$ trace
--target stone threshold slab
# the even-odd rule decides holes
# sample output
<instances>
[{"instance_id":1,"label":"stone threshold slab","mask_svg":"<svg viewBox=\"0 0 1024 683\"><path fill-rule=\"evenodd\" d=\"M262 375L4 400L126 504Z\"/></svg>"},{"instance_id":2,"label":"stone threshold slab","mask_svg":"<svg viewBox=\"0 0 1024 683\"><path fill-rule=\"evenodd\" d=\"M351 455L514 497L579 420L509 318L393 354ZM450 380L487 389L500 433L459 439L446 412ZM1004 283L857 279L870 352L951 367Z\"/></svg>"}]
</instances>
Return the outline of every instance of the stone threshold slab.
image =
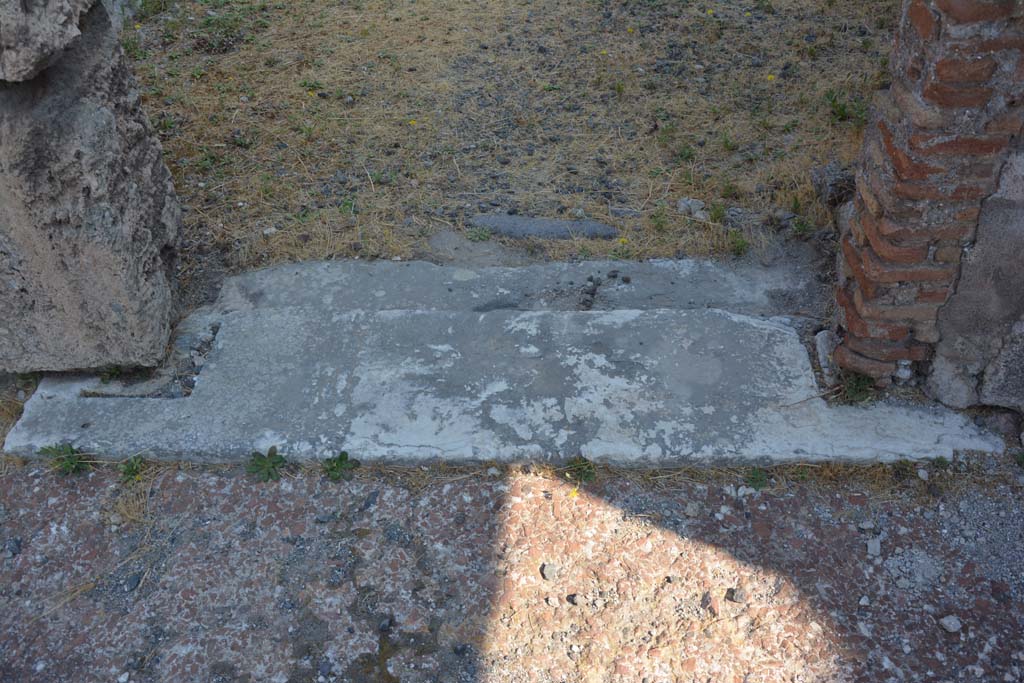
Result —
<instances>
[{"instance_id":1,"label":"stone threshold slab","mask_svg":"<svg viewBox=\"0 0 1024 683\"><path fill-rule=\"evenodd\" d=\"M136 456L209 462L239 462L274 445L291 460L311 460L331 456L344 448L360 460L379 462L561 460L580 454L598 461L627 466L666 466L696 463L814 461L818 460L883 461L951 456L959 450L999 451L1002 443L957 413L935 407L877 404L866 407L830 407L821 399L806 352L794 330L782 323L717 310L515 311L329 311L317 305L287 308L243 309L225 313L191 395L183 398L90 397L100 380L86 377L45 377L4 446L9 453L32 455L45 446L66 442L105 458Z\"/></svg>"},{"instance_id":2,"label":"stone threshold slab","mask_svg":"<svg viewBox=\"0 0 1024 683\"><path fill-rule=\"evenodd\" d=\"M584 302L592 310L718 308L738 313L771 316L801 313L800 308L816 308L805 301L814 299L819 284L805 267L786 261L767 267L754 262L720 263L705 260L683 259L640 262L607 261L557 262L517 267L479 267L440 266L425 262L359 261L352 260L282 265L236 275L226 280L217 303L217 308L235 310L307 306L328 310L459 310L481 312L492 310L578 310ZM794 293L804 305L793 306Z\"/></svg>"}]
</instances>

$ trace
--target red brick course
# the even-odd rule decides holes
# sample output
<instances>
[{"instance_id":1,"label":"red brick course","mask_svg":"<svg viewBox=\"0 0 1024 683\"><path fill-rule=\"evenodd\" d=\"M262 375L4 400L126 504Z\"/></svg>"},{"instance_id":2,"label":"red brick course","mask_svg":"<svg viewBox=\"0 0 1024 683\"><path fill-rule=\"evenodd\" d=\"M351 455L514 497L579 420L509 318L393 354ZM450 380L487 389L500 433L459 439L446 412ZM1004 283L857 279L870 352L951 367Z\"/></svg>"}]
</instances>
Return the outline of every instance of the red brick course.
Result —
<instances>
[{"instance_id":1,"label":"red brick course","mask_svg":"<svg viewBox=\"0 0 1024 683\"><path fill-rule=\"evenodd\" d=\"M914 0L908 4L907 16L912 25L922 40L931 40L935 35L937 30L938 24L935 16L923 0Z\"/></svg>"},{"instance_id":2,"label":"red brick course","mask_svg":"<svg viewBox=\"0 0 1024 683\"><path fill-rule=\"evenodd\" d=\"M936 0L935 4L943 13L949 19L956 23L972 23L996 21L1006 19L1013 15L1017 0Z\"/></svg>"},{"instance_id":3,"label":"red brick course","mask_svg":"<svg viewBox=\"0 0 1024 683\"><path fill-rule=\"evenodd\" d=\"M888 382L899 361L927 362L938 339L937 313L955 287L964 250L973 241L982 202L994 191L1009 145L1024 130L1024 34L1021 30L1024 4L1015 0L906 0L891 62L892 87L876 99L863 147L852 214L841 226L840 259L847 281L837 290L838 324L845 336L834 357L840 366Z\"/></svg>"},{"instance_id":4,"label":"red brick course","mask_svg":"<svg viewBox=\"0 0 1024 683\"><path fill-rule=\"evenodd\" d=\"M949 58L939 61L935 67L935 74L938 79L945 82L960 83L986 83L999 65L994 58L988 56L972 60L957 58Z\"/></svg>"}]
</instances>

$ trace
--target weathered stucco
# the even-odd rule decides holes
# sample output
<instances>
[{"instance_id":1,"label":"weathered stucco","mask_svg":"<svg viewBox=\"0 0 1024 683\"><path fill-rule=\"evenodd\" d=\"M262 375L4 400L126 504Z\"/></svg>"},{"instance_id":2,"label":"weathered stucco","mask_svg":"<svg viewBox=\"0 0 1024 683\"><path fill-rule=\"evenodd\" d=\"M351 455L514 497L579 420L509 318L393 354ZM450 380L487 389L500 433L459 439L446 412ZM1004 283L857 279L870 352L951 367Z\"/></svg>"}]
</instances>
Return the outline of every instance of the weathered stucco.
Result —
<instances>
[{"instance_id":1,"label":"weathered stucco","mask_svg":"<svg viewBox=\"0 0 1024 683\"><path fill-rule=\"evenodd\" d=\"M992 405L1024 410L1024 145L1019 142L1003 170L997 192L984 203L979 222L976 242L965 253L959 282L955 292L938 314L941 337L928 381L928 389L934 397L950 405L962 408L977 404Z\"/></svg>"}]
</instances>

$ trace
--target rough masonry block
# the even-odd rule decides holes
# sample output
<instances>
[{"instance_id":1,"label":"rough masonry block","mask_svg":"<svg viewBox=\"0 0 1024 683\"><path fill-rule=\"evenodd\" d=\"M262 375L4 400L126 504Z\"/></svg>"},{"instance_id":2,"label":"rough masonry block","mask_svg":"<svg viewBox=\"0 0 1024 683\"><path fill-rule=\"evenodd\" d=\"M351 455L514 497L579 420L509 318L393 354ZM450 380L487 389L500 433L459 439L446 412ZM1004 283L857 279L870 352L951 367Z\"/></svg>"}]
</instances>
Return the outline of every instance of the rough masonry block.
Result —
<instances>
[{"instance_id":1,"label":"rough masonry block","mask_svg":"<svg viewBox=\"0 0 1024 683\"><path fill-rule=\"evenodd\" d=\"M51 66L28 82L0 84L0 371L68 370L113 366L151 366L161 360L171 327L173 264L180 227L180 210L159 144L142 111L135 83L104 5L98 2L81 20L81 37Z\"/></svg>"}]
</instances>

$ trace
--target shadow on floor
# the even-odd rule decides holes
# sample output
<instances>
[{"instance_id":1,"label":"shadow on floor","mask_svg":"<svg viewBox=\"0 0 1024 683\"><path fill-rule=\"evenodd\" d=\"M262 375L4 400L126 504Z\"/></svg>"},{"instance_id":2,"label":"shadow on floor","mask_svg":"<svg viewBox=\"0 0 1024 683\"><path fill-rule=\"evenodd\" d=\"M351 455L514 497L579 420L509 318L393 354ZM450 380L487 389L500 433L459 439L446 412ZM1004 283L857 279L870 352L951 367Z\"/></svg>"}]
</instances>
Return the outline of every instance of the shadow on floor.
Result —
<instances>
[{"instance_id":1,"label":"shadow on floor","mask_svg":"<svg viewBox=\"0 0 1024 683\"><path fill-rule=\"evenodd\" d=\"M1019 481L988 487L982 497L1010 515L988 530L960 528L952 493L924 500L908 489L880 498L854 482L829 487L791 482L760 493L732 484L607 473L581 491L554 476L520 471L360 473L353 481L333 484L310 470L268 485L256 483L239 468L165 468L147 483L125 488L112 467L65 479L34 465L10 469L0 480L5 558L0 561L0 681L283 681L409 682L432 681L783 681L1021 680L1024 582L1011 558L973 534L1024 533ZM961 620L955 633L939 624L948 615ZM969 489L956 495L976 506L979 492Z\"/></svg>"}]
</instances>

